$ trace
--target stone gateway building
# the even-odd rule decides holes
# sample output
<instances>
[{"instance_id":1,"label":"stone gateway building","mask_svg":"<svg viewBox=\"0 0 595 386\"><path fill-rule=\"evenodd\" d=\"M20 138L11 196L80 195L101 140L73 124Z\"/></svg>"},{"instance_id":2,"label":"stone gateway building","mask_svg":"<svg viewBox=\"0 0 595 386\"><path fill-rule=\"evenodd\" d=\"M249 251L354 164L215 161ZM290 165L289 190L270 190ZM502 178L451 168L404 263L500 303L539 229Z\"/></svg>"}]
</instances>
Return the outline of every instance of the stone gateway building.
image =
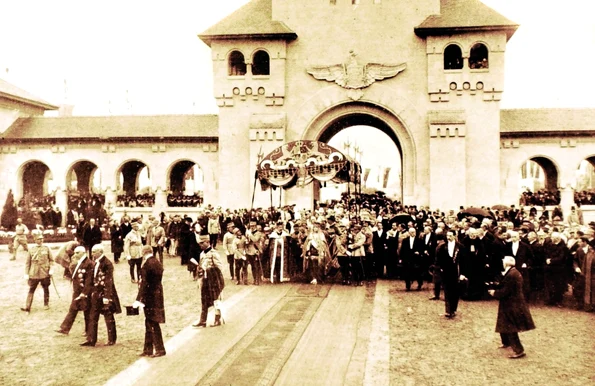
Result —
<instances>
[{"instance_id":1,"label":"stone gateway building","mask_svg":"<svg viewBox=\"0 0 595 386\"><path fill-rule=\"evenodd\" d=\"M92 117L42 118L43 111L57 108L5 83L0 83L0 129L2 136L0 198L11 188L17 198L33 188L41 194L51 193L44 184L50 174L58 205L65 212L70 176L75 172L79 188L88 189L90 175L96 168L102 171L102 189L108 203L117 209L116 197L124 191L134 193L138 187L139 171L146 166L150 172L150 189L155 195L155 212L171 210L165 196L188 168L198 164L204 175L204 202L231 208L251 207L257 160L284 143L301 139L328 142L333 135L348 127L361 125L376 128L389 135L399 150L401 159L393 160L402 167L402 202L445 209L468 205L518 204L520 168L532 159L545 171L546 189L561 189L563 207L572 204L578 166L585 161L595 163L595 110L539 109L500 110L507 44L519 26L477 0L253 0L199 35L200 39L211 48L214 79L214 96L220 109L218 116ZM280 201L309 209L319 193L317 183L304 187L284 191ZM256 187L255 207L270 206L270 194Z\"/></svg>"}]
</instances>

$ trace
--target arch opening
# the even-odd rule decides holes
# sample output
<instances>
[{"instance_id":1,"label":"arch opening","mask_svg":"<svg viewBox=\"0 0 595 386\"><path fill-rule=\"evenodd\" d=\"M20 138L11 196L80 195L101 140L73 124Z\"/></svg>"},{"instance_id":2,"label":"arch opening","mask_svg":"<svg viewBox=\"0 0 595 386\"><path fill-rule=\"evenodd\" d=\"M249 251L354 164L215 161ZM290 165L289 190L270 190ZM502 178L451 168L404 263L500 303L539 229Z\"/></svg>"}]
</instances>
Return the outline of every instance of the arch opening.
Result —
<instances>
[{"instance_id":1,"label":"arch opening","mask_svg":"<svg viewBox=\"0 0 595 386\"><path fill-rule=\"evenodd\" d=\"M383 120L368 114L354 112L340 117L332 121L322 132L318 139L342 151L359 162L362 168L362 174L361 187L362 193L372 194L380 190L389 197L402 202L403 196L402 170L403 160L403 151L400 142L392 128ZM319 182L314 183L314 198L317 202L340 198L341 193L347 192L348 188L345 183L341 186L333 185L321 186Z\"/></svg>"},{"instance_id":2,"label":"arch opening","mask_svg":"<svg viewBox=\"0 0 595 386\"><path fill-rule=\"evenodd\" d=\"M245 76L246 72L246 65L244 55L239 51L234 51L230 53L228 60L228 76Z\"/></svg>"},{"instance_id":3,"label":"arch opening","mask_svg":"<svg viewBox=\"0 0 595 386\"><path fill-rule=\"evenodd\" d=\"M575 182L576 180L575 191L575 202L580 205L595 205L595 156L592 156L581 161L576 171Z\"/></svg>"},{"instance_id":4,"label":"arch opening","mask_svg":"<svg viewBox=\"0 0 595 386\"><path fill-rule=\"evenodd\" d=\"M169 182L169 193L167 199L168 206L172 207L193 207L198 206L202 203L204 186L204 173L198 164L189 160L183 160L175 163L171 168L168 176Z\"/></svg>"},{"instance_id":5,"label":"arch opening","mask_svg":"<svg viewBox=\"0 0 595 386\"><path fill-rule=\"evenodd\" d=\"M520 166L519 173L519 186L521 193L521 202L526 205L557 205L560 201L560 197L558 180L559 176L558 170L553 161L545 157L538 156L529 159Z\"/></svg>"},{"instance_id":6,"label":"arch opening","mask_svg":"<svg viewBox=\"0 0 595 386\"><path fill-rule=\"evenodd\" d=\"M458 45L454 44L450 44L445 48L444 53L444 69L447 70L462 69L463 65L462 50Z\"/></svg>"},{"instance_id":7,"label":"arch opening","mask_svg":"<svg viewBox=\"0 0 595 386\"><path fill-rule=\"evenodd\" d=\"M480 43L475 43L472 47L470 51L469 60L468 58L469 64L469 69L485 69L489 68L489 64L488 49L484 44Z\"/></svg>"},{"instance_id":8,"label":"arch opening","mask_svg":"<svg viewBox=\"0 0 595 386\"><path fill-rule=\"evenodd\" d=\"M22 166L21 188L22 196L25 197L25 196L38 199L51 194L55 191L56 187L54 183L52 174L48 166L44 163L40 161L32 161Z\"/></svg>"}]
</instances>

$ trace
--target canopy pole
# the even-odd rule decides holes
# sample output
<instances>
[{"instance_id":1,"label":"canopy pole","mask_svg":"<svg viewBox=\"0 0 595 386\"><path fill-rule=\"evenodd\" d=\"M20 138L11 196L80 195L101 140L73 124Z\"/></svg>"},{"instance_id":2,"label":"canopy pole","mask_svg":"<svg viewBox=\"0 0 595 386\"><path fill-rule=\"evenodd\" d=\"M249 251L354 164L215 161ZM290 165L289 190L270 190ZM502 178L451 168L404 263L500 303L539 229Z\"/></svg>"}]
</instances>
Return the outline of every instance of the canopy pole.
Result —
<instances>
[{"instance_id":1,"label":"canopy pole","mask_svg":"<svg viewBox=\"0 0 595 386\"><path fill-rule=\"evenodd\" d=\"M283 207L282 206L282 192L283 188L281 187L280 186L279 199L279 208Z\"/></svg>"},{"instance_id":2,"label":"canopy pole","mask_svg":"<svg viewBox=\"0 0 595 386\"><path fill-rule=\"evenodd\" d=\"M270 206L272 212L273 206L273 199L272 186L268 189L270 189Z\"/></svg>"},{"instance_id":3,"label":"canopy pole","mask_svg":"<svg viewBox=\"0 0 595 386\"><path fill-rule=\"evenodd\" d=\"M253 208L255 197L255 192L257 181L257 173L256 171L254 178L254 182L252 198L251 205L251 210L252 212Z\"/></svg>"}]
</instances>

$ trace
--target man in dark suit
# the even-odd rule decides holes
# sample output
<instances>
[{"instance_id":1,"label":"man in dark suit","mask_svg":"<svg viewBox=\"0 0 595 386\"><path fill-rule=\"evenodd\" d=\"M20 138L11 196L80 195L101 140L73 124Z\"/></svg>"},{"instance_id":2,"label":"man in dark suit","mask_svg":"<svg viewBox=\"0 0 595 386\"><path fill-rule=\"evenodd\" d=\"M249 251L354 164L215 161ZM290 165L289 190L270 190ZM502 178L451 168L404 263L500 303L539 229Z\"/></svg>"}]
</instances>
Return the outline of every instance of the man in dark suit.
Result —
<instances>
[{"instance_id":1,"label":"man in dark suit","mask_svg":"<svg viewBox=\"0 0 595 386\"><path fill-rule=\"evenodd\" d=\"M100 314L104 315L106 325L108 334L108 340L107 345L113 345L116 343L117 335L114 313L117 314L121 313L120 304L113 277L113 264L104 254L103 246L100 243L92 247L92 253L95 263L93 270L93 287L91 292L90 317L90 322L88 328L87 340L80 346L95 346L97 340L98 324Z\"/></svg>"},{"instance_id":2,"label":"man in dark suit","mask_svg":"<svg viewBox=\"0 0 595 386\"><path fill-rule=\"evenodd\" d=\"M142 250L143 258L143 264L141 270L141 279L138 293L136 300L133 304L134 308L143 307L145 315L145 334L144 347L140 356L145 356L158 357L166 355L161 330L159 324L165 322L165 314L162 281L163 267L159 260L152 255L152 247L148 246L143 246Z\"/></svg>"},{"instance_id":3,"label":"man in dark suit","mask_svg":"<svg viewBox=\"0 0 595 386\"><path fill-rule=\"evenodd\" d=\"M423 260L422 273L422 278L428 278L429 280L428 274L430 266L434 263L435 259L435 254L437 246L437 238L435 233L430 225L426 225L423 229L423 234L421 235L422 255Z\"/></svg>"},{"instance_id":4,"label":"man in dark suit","mask_svg":"<svg viewBox=\"0 0 595 386\"><path fill-rule=\"evenodd\" d=\"M69 310L65 318L60 327L56 332L63 334L68 335L71 328L79 311L83 311L85 324L85 335L88 331L90 316L89 300L91 296L91 292L93 285L93 274L94 264L90 257L86 256L85 248L82 246L77 246L74 251L71 267L72 275L72 285L73 291L72 298Z\"/></svg>"},{"instance_id":5,"label":"man in dark suit","mask_svg":"<svg viewBox=\"0 0 595 386\"><path fill-rule=\"evenodd\" d=\"M532 249L527 244L520 240L520 236L518 232L514 231L510 233L511 237L506 255L514 257L516 262L516 268L521 274L523 278L523 294L525 299L529 299L531 286L530 285L529 270L532 265L533 259Z\"/></svg>"},{"instance_id":6,"label":"man in dark suit","mask_svg":"<svg viewBox=\"0 0 595 386\"><path fill-rule=\"evenodd\" d=\"M478 231L474 228L470 228L462 242L464 249L465 261L462 262L462 272L468 279L466 288L466 292L462 297L467 300L481 300L485 294L486 270L487 257L482 240L478 238Z\"/></svg>"},{"instance_id":7,"label":"man in dark suit","mask_svg":"<svg viewBox=\"0 0 595 386\"><path fill-rule=\"evenodd\" d=\"M88 226L85 229L83 235L83 244L87 250L87 254L91 254L91 250L93 246L97 244L101 244L102 238L102 234L100 228L96 225L94 217L89 220Z\"/></svg>"},{"instance_id":8,"label":"man in dark suit","mask_svg":"<svg viewBox=\"0 0 595 386\"><path fill-rule=\"evenodd\" d=\"M373 238L372 242L374 254L374 264L376 271L377 278L380 278L384 276L384 272L385 262L387 250L387 232L383 228L382 222L378 222L376 225L376 231L373 231Z\"/></svg>"},{"instance_id":9,"label":"man in dark suit","mask_svg":"<svg viewBox=\"0 0 595 386\"><path fill-rule=\"evenodd\" d=\"M489 290L490 295L500 300L499 304L496 331L501 334L502 348L512 347L514 353L508 357L514 359L520 358L526 355L523 347L518 336L518 332L527 331L536 329L528 307L523 296L522 290L523 286L523 278L519 271L514 267L516 263L514 258L510 256L506 256L503 260L505 270L505 274L498 289L493 289Z\"/></svg>"},{"instance_id":10,"label":"man in dark suit","mask_svg":"<svg viewBox=\"0 0 595 386\"><path fill-rule=\"evenodd\" d=\"M445 303L445 312L444 316L450 319L456 316L456 312L458 307L459 297L459 281L466 278L460 274L460 263L464 258L464 253L462 245L456 241L454 231L450 230L446 234L446 242L442 244L437 248L436 257L436 264L439 269L444 289Z\"/></svg>"},{"instance_id":11,"label":"man in dark suit","mask_svg":"<svg viewBox=\"0 0 595 386\"><path fill-rule=\"evenodd\" d=\"M423 261L423 248L422 241L417 236L417 232L414 227L408 229L409 236L403 239L399 255L403 265L404 275L406 287L406 291L410 291L412 282L417 280L417 290L421 290L423 283L423 281L421 269Z\"/></svg>"}]
</instances>

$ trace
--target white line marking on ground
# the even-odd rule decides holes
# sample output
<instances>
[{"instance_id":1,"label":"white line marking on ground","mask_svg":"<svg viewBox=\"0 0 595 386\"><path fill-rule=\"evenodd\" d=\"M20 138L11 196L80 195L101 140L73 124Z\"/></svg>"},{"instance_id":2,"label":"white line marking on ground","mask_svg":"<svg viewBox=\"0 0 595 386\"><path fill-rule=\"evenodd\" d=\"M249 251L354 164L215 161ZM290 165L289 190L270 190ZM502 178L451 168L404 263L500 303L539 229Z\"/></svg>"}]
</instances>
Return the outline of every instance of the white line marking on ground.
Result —
<instances>
[{"instance_id":1,"label":"white line marking on ground","mask_svg":"<svg viewBox=\"0 0 595 386\"><path fill-rule=\"evenodd\" d=\"M389 324L389 287L386 281L379 280L377 281L372 318L372 323L369 342L368 352L365 369L363 386L384 385L389 385L390 381L390 347Z\"/></svg>"}]
</instances>

